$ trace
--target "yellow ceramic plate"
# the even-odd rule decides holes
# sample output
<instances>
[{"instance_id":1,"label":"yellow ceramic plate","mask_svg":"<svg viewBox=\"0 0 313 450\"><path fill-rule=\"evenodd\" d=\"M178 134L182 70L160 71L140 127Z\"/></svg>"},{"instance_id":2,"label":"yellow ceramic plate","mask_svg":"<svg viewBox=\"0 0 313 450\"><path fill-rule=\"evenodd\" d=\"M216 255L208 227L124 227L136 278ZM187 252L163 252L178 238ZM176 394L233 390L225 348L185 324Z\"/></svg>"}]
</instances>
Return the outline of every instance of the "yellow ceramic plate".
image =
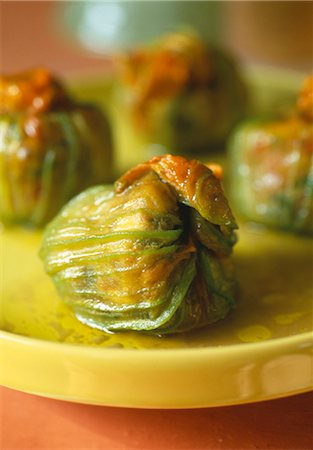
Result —
<instances>
[{"instance_id":1,"label":"yellow ceramic plate","mask_svg":"<svg viewBox=\"0 0 313 450\"><path fill-rule=\"evenodd\" d=\"M237 274L242 290L237 309L224 321L204 330L175 337L160 338L133 333L105 334L87 327L76 320L71 311L61 303L49 278L45 275L37 253L41 238L40 233L14 230L0 232L1 254L0 351L0 383L16 389L55 398L87 403L121 406L165 408L201 407L252 402L289 395L310 390L313 382L312 283L312 239L271 232L258 228L242 226L235 252ZM99 92L99 85L87 84L78 91L91 98ZM277 76L277 91L285 98L292 95L289 81L285 86ZM256 93L274 91L273 82L267 88L264 75L256 81L264 90L256 89ZM267 106L274 95L266 95L257 100L259 105Z\"/></svg>"},{"instance_id":2,"label":"yellow ceramic plate","mask_svg":"<svg viewBox=\"0 0 313 450\"><path fill-rule=\"evenodd\" d=\"M312 241L307 238L301 238L242 227L235 257L238 278L242 287L241 299L237 308L230 317L209 329L176 337L155 337L130 333L105 335L78 322L71 312L60 302L48 277L44 274L37 253L41 237L38 233L15 231L2 231L3 289L1 300L1 365L0 380L3 385L51 397L89 403L108 405L169 408L214 406L263 400L310 390L312 383Z\"/></svg>"}]
</instances>

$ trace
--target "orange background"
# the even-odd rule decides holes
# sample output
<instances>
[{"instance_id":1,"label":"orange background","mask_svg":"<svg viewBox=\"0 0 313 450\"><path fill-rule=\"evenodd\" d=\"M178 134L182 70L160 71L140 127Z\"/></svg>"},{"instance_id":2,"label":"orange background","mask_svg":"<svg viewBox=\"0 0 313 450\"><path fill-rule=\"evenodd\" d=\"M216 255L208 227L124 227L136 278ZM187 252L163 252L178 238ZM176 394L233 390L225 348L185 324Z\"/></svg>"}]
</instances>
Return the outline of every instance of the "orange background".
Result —
<instances>
[{"instance_id":1,"label":"orange background","mask_svg":"<svg viewBox=\"0 0 313 450\"><path fill-rule=\"evenodd\" d=\"M205 450L284 449L297 450L304 449L309 450L313 447L312 434L313 417L312 410L313 394L305 394L279 400L240 406L187 410L144 410L81 405L38 397L3 388L0 392L2 409L0 425L2 429L2 450L43 449L56 449L60 450L75 449L128 450L185 450L190 449Z\"/></svg>"}]
</instances>

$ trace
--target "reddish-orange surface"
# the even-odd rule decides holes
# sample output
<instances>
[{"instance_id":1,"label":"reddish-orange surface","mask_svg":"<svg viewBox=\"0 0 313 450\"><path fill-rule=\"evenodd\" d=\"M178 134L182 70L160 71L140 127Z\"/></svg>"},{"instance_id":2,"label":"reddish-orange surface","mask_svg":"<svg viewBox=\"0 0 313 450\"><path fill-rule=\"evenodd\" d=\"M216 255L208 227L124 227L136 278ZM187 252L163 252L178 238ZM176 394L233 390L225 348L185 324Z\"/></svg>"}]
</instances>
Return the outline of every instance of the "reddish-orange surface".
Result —
<instances>
[{"instance_id":1,"label":"reddish-orange surface","mask_svg":"<svg viewBox=\"0 0 313 450\"><path fill-rule=\"evenodd\" d=\"M1 450L44 449L55 449L62 450L73 449L130 450L134 449L147 450L176 450L195 449L200 450L239 449L277 449L308 450L313 448L312 432L313 426L313 415L312 410L313 394L298 395L291 398L240 406L189 410L142 410L82 405L47 399L2 388L0 392L1 398L0 433L0 446Z\"/></svg>"}]
</instances>

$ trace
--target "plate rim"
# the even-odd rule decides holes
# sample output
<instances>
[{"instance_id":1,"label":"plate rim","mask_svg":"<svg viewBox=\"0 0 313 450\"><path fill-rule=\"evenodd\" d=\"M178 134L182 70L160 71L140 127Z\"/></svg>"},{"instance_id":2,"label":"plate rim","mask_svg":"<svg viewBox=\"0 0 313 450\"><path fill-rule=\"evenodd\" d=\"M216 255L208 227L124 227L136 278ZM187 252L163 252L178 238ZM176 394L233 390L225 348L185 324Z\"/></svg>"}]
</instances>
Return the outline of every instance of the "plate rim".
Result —
<instances>
[{"instance_id":1,"label":"plate rim","mask_svg":"<svg viewBox=\"0 0 313 450\"><path fill-rule=\"evenodd\" d=\"M5 387L43 397L91 405L147 409L181 409L217 407L246 404L283 398L313 390L313 331L291 336L258 342L219 346L191 348L136 349L110 348L40 340L21 336L0 330L0 336L8 339L0 341L0 354L7 355L10 366L0 374L0 384ZM298 367L300 361L305 362L304 370L286 382L286 377ZM151 377L158 382L157 392L151 391ZM64 385L64 379L73 380L69 385ZM257 377L252 374L257 367ZM269 373L263 371L266 367L270 369ZM281 366L281 359L285 360ZM190 385L190 376L193 381Z\"/></svg>"}]
</instances>

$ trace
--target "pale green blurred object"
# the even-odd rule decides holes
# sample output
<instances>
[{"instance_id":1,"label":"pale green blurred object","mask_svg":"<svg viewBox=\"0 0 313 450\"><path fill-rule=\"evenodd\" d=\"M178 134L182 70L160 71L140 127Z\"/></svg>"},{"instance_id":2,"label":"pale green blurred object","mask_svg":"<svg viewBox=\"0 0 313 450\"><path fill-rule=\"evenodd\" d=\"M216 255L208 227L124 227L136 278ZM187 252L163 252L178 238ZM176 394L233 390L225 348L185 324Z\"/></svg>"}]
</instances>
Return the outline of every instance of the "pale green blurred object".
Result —
<instances>
[{"instance_id":1,"label":"pale green blurred object","mask_svg":"<svg viewBox=\"0 0 313 450\"><path fill-rule=\"evenodd\" d=\"M191 158L197 158L223 150L227 138L234 127L246 114L248 100L244 78L242 77L240 68L235 59L225 51L204 42L198 33L175 33L164 34L154 42L140 46L120 57L121 63L117 64L116 103L119 109L120 121L129 125L130 130L144 141L145 160L156 154L164 154L168 153L186 155Z\"/></svg>"},{"instance_id":2,"label":"pale green blurred object","mask_svg":"<svg viewBox=\"0 0 313 450\"><path fill-rule=\"evenodd\" d=\"M72 1L63 3L61 7L60 16L63 21L66 33L73 38L82 46L95 53L106 54L128 49L142 43L156 39L159 35L175 31L187 31L195 28L203 40L215 43L219 40L221 2L197 1L90 1L78 2Z\"/></svg>"},{"instance_id":3,"label":"pale green blurred object","mask_svg":"<svg viewBox=\"0 0 313 450\"><path fill-rule=\"evenodd\" d=\"M313 234L313 141L312 124L292 117L287 119L263 120L248 121L244 123L236 130L229 145L231 161L230 165L232 194L234 204L238 213L247 220L263 224L270 227L301 233Z\"/></svg>"}]
</instances>

